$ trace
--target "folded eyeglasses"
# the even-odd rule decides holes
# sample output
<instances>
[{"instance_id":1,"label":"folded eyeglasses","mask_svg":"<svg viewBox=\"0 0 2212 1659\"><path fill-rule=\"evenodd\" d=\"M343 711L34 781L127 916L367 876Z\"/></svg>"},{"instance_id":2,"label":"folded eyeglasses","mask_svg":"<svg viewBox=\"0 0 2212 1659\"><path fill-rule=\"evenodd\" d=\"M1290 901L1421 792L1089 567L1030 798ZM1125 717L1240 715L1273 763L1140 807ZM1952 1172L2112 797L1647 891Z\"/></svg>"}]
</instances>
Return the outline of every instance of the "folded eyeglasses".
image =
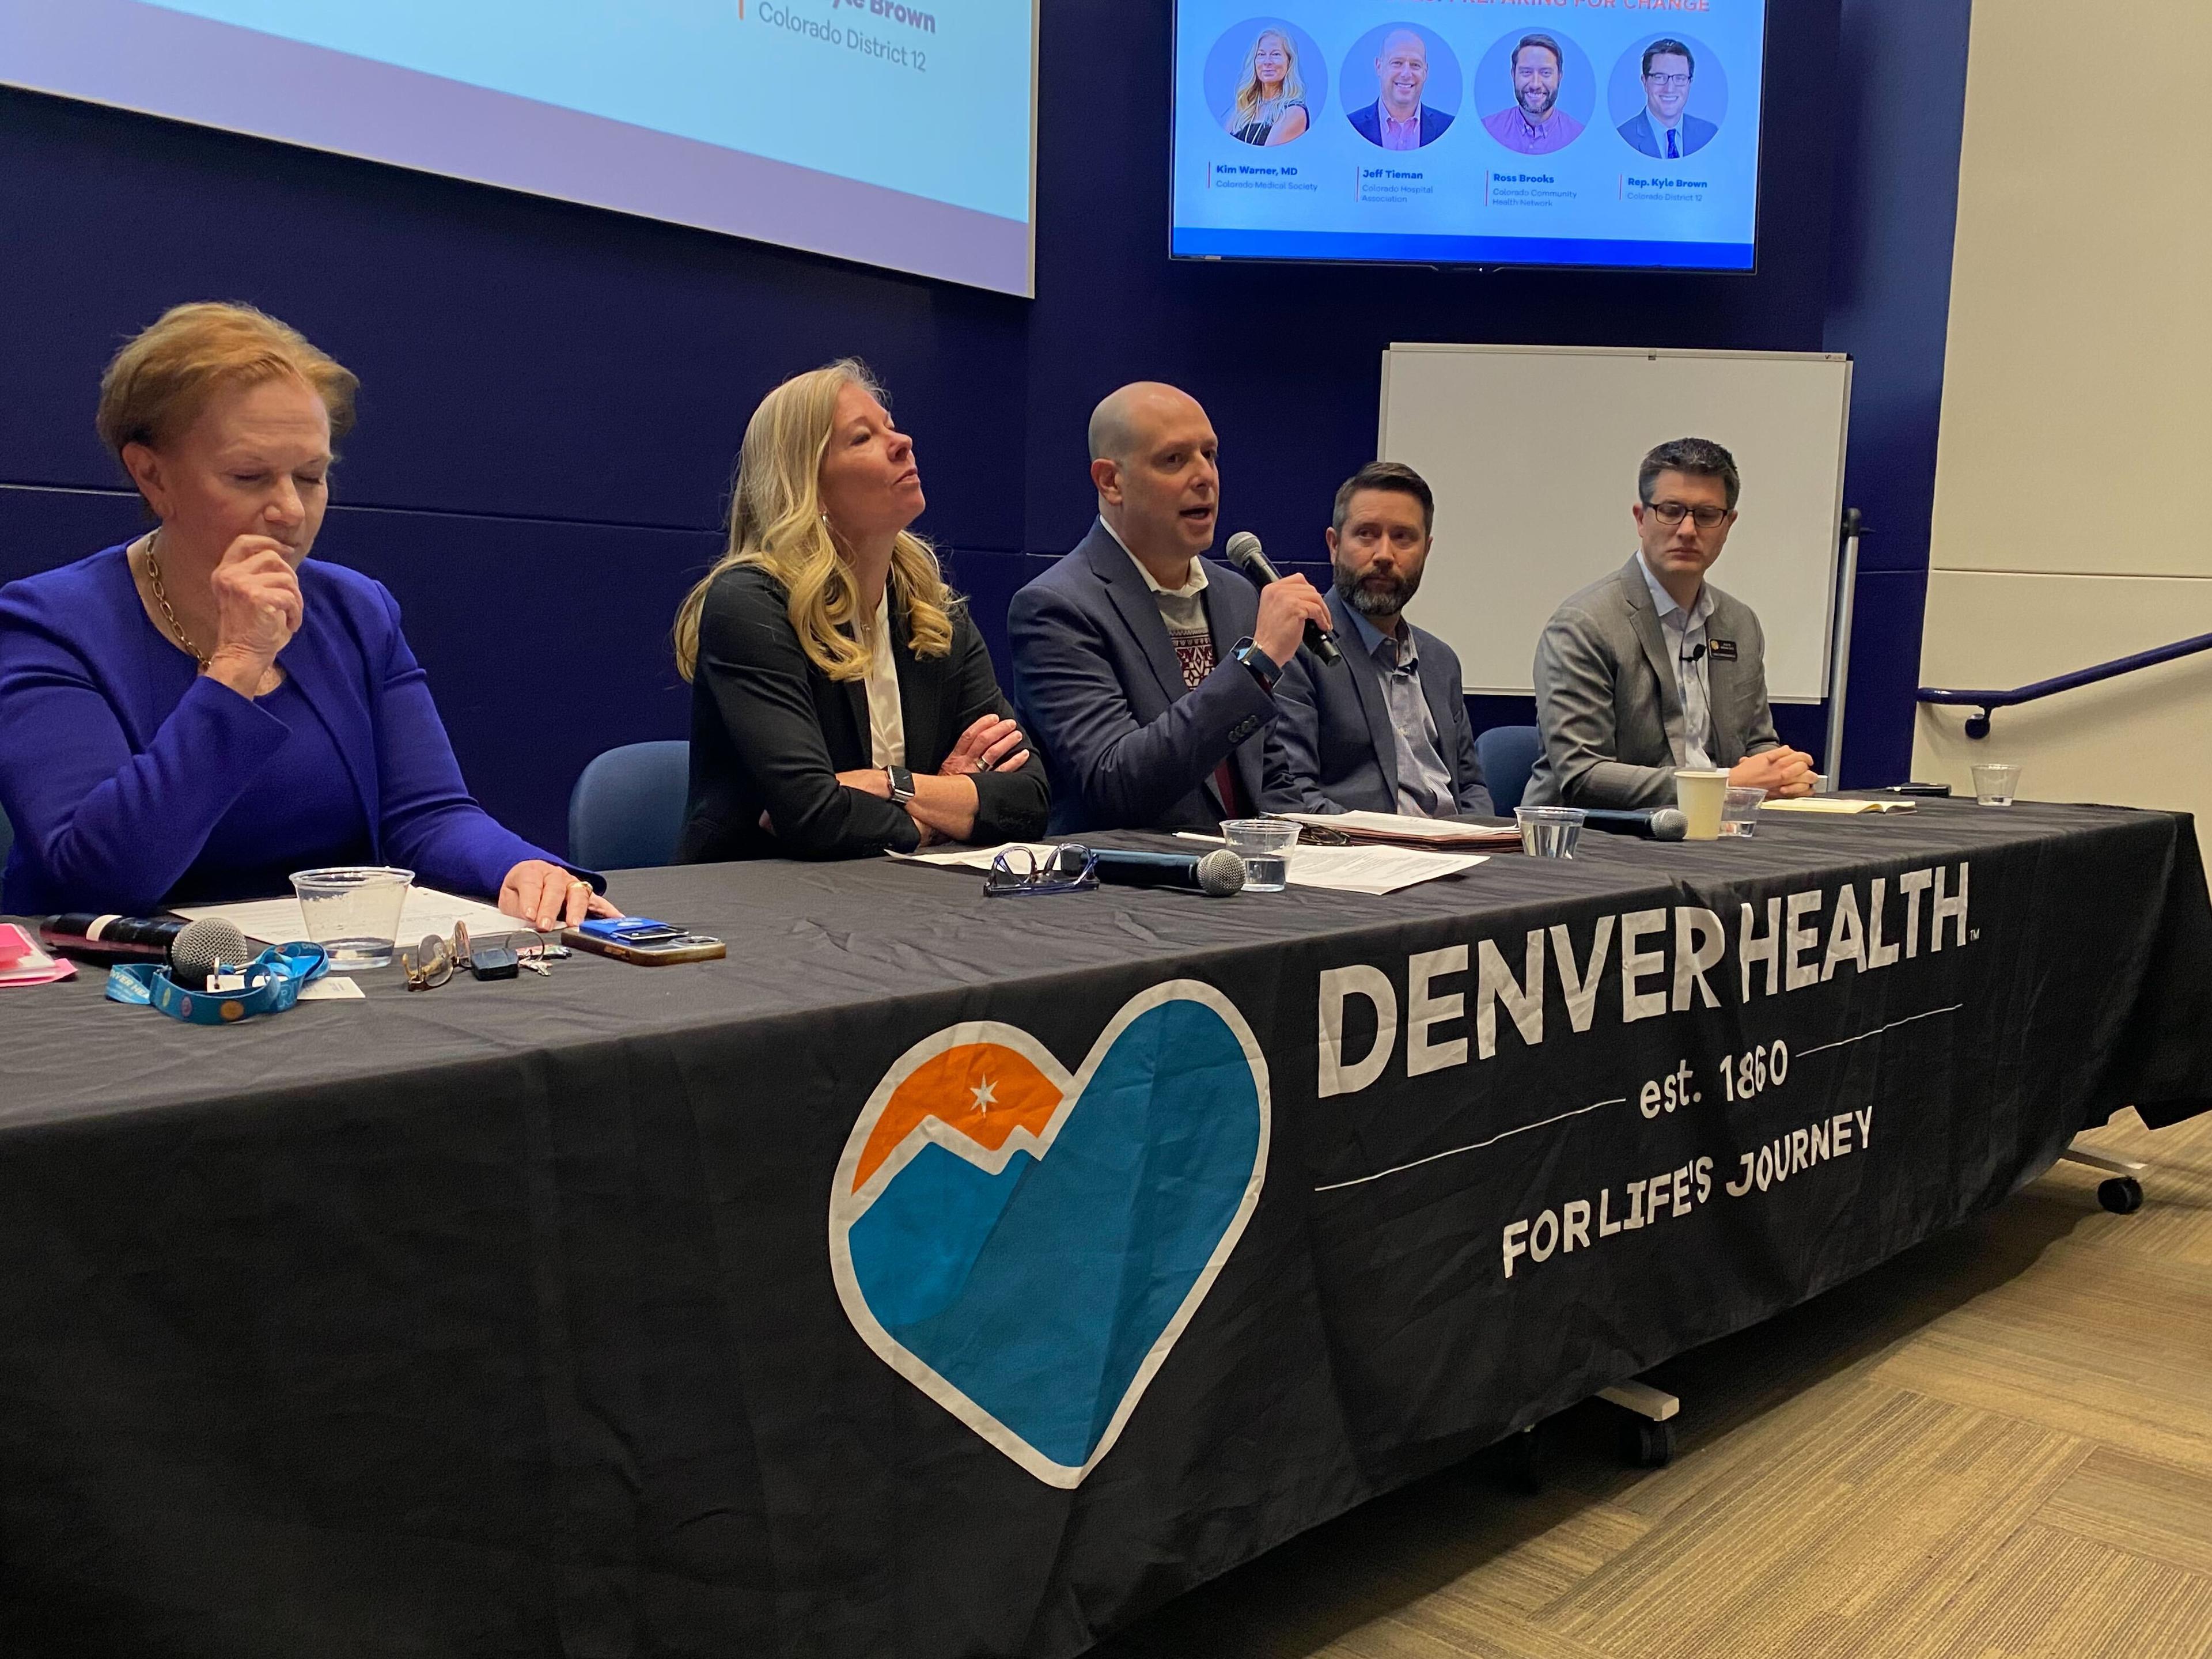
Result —
<instances>
[{"instance_id":1,"label":"folded eyeglasses","mask_svg":"<svg viewBox=\"0 0 2212 1659\"><path fill-rule=\"evenodd\" d=\"M1084 845L1066 844L1048 849L1042 860L1028 847L1008 848L998 854L986 876L984 890L987 896L1030 896L1091 890L1098 885L1096 854Z\"/></svg>"}]
</instances>

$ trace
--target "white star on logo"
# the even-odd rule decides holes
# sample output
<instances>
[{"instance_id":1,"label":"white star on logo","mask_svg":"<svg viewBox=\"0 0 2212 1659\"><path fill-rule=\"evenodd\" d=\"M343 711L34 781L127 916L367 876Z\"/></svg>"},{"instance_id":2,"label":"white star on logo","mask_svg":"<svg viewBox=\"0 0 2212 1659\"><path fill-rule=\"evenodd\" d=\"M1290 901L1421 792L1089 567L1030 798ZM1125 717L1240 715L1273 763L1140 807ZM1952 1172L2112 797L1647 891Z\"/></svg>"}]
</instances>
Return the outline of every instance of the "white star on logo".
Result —
<instances>
[{"instance_id":1,"label":"white star on logo","mask_svg":"<svg viewBox=\"0 0 2212 1659\"><path fill-rule=\"evenodd\" d=\"M971 1091L975 1097L976 1109L981 1114L995 1103L995 1090L990 1080L987 1078Z\"/></svg>"}]
</instances>

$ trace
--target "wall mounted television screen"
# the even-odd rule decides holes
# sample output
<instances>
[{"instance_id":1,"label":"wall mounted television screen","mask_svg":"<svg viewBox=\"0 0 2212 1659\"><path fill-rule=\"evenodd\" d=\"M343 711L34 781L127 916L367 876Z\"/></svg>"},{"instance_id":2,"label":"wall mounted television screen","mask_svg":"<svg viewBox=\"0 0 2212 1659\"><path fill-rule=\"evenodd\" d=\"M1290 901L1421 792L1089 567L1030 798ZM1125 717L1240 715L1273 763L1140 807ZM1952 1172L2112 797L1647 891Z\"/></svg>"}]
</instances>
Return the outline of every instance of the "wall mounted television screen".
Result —
<instances>
[{"instance_id":1,"label":"wall mounted television screen","mask_svg":"<svg viewBox=\"0 0 2212 1659\"><path fill-rule=\"evenodd\" d=\"M1032 294L1037 0L0 0L0 82L705 228L1017 295Z\"/></svg>"},{"instance_id":2,"label":"wall mounted television screen","mask_svg":"<svg viewBox=\"0 0 2212 1659\"><path fill-rule=\"evenodd\" d=\"M1176 24L1172 252L1176 258L1608 268L1747 272L1754 268L1767 0L1679 0L1664 7L1625 0L1516 6L1483 0L1274 0L1275 10L1254 10L1251 0L1179 0Z\"/></svg>"}]
</instances>

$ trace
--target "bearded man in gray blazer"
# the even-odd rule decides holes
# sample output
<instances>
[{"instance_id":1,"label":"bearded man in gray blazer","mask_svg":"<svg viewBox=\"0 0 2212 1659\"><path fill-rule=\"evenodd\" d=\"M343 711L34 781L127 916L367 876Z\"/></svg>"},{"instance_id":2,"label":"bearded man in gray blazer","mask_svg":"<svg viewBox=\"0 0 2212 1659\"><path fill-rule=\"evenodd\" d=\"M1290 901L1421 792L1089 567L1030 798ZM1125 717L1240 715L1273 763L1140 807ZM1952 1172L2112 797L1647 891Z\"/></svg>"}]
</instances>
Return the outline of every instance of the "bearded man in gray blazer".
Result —
<instances>
[{"instance_id":1,"label":"bearded man in gray blazer","mask_svg":"<svg viewBox=\"0 0 2212 1659\"><path fill-rule=\"evenodd\" d=\"M1763 665L1763 632L1753 611L1705 580L1736 523L1741 480L1730 453L1708 440L1682 439L1660 446L1642 462L1635 519L1640 549L1620 570L1569 597L1552 618L1540 641L1533 675L1544 750L1530 776L1523 804L1638 810L1675 804L1674 769L1727 769L1732 786L1759 787L1782 797L1808 794L1814 787L1811 757L1781 744L1771 721Z\"/></svg>"},{"instance_id":2,"label":"bearded man in gray blazer","mask_svg":"<svg viewBox=\"0 0 2212 1659\"><path fill-rule=\"evenodd\" d=\"M1413 625L1402 612L1418 592L1432 542L1435 504L1431 488L1410 466L1380 461L1363 468L1340 489L1328 537L1334 580L1328 602L1344 660L1330 667L1302 649L1286 667L1277 690L1279 737L1285 764L1273 778L1265 805L1275 811L1321 813L1365 811L1429 817L1490 817L1494 811L1476 753L1457 656L1444 641Z\"/></svg>"}]
</instances>

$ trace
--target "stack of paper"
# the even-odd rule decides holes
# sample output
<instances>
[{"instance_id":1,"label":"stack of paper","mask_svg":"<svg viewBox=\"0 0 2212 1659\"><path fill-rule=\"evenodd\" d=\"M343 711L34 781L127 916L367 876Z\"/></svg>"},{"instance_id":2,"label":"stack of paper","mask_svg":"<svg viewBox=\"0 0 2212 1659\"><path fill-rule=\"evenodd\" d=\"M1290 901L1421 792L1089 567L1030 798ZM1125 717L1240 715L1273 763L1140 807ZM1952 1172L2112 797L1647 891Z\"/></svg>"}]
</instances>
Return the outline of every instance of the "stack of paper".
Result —
<instances>
[{"instance_id":1,"label":"stack of paper","mask_svg":"<svg viewBox=\"0 0 2212 1659\"><path fill-rule=\"evenodd\" d=\"M1479 824L1361 811L1334 814L1279 813L1267 815L1306 826L1303 845L1344 842L1459 849L1483 847L1520 848L1521 835L1514 824Z\"/></svg>"},{"instance_id":2,"label":"stack of paper","mask_svg":"<svg viewBox=\"0 0 2212 1659\"><path fill-rule=\"evenodd\" d=\"M74 963L55 957L44 951L28 933L14 924L0 924L0 987L44 984L73 977L76 970Z\"/></svg>"},{"instance_id":3,"label":"stack of paper","mask_svg":"<svg viewBox=\"0 0 2212 1659\"><path fill-rule=\"evenodd\" d=\"M1793 811L1828 815L1858 815L1874 813L1911 812L1917 809L1912 799L1863 799L1817 795L1763 802L1761 810L1773 811Z\"/></svg>"}]
</instances>

